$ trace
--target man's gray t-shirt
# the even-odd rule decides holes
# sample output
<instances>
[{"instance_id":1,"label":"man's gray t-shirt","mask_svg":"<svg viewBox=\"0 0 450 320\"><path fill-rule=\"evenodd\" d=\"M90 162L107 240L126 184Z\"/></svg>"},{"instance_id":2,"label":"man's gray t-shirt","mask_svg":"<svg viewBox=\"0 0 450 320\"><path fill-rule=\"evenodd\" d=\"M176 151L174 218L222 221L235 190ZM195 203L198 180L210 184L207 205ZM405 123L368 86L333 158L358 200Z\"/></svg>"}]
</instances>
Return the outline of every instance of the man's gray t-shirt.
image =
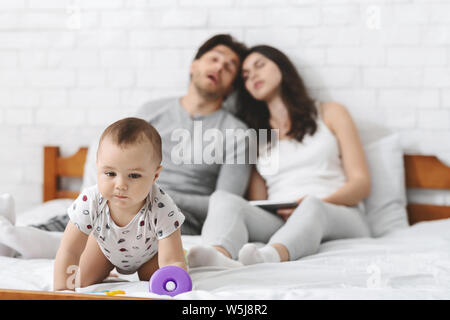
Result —
<instances>
[{"instance_id":1,"label":"man's gray t-shirt","mask_svg":"<svg viewBox=\"0 0 450 320\"><path fill-rule=\"evenodd\" d=\"M250 165L237 160L242 159L242 152L247 153L247 148L241 147L230 149L226 141L227 134L236 130L246 130L248 126L224 109L220 109L210 114L193 116L187 113L181 105L180 97L157 100L147 103L138 109L134 116L144 119L153 125L161 135L163 156L162 161L163 169L157 181L168 193L186 217L183 234L199 234L208 210L209 196L216 190L224 190L241 196L245 194L251 170ZM85 174L83 180L83 188L96 183L95 155L97 148L97 144L93 144L89 149L88 157L85 167ZM216 139L222 147L223 161L214 161L204 158L217 153L207 148L212 146L211 141L204 137L212 137L208 134L217 134L223 138L222 145L220 139ZM236 156L233 162L225 157L235 150ZM236 141L236 146L246 142L239 137Z\"/></svg>"}]
</instances>

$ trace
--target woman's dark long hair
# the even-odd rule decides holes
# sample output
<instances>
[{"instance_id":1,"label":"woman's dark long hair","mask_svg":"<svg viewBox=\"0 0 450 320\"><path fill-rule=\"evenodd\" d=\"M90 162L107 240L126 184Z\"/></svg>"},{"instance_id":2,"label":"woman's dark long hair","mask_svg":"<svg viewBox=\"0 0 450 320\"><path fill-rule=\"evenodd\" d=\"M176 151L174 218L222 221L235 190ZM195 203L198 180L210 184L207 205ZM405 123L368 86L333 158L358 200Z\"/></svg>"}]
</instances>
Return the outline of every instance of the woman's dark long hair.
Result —
<instances>
[{"instance_id":1,"label":"woman's dark long hair","mask_svg":"<svg viewBox=\"0 0 450 320\"><path fill-rule=\"evenodd\" d=\"M277 49L266 45L259 45L249 49L245 57L255 52L260 53L275 63L280 70L282 75L281 85L281 97L283 102L287 108L291 123L291 127L287 134L290 137L301 142L306 134L313 135L317 129L317 111L314 100L310 97L304 84L296 68L286 55ZM246 89L242 78L237 89L237 96L236 115L246 123L250 128L257 129L268 129L269 134L267 142L270 143L270 129L272 129L269 123L270 115L267 104L252 97Z\"/></svg>"}]
</instances>

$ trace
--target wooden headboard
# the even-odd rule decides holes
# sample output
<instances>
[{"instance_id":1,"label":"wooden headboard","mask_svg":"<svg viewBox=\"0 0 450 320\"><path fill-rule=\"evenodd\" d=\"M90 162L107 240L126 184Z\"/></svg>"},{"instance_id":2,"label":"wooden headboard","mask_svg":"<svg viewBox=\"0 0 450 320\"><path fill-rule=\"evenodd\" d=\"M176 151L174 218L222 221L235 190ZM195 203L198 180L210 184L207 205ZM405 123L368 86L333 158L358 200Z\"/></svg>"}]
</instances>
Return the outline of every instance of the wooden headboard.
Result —
<instances>
[{"instance_id":1,"label":"wooden headboard","mask_svg":"<svg viewBox=\"0 0 450 320\"><path fill-rule=\"evenodd\" d=\"M78 195L78 191L62 190L60 187L60 177L82 177L87 153L87 147L80 148L76 153L68 157L61 157L58 146L46 146L44 149L44 175L43 202L61 198L71 198L75 199ZM450 190L450 167L442 163L439 159L434 156L414 155L404 155L406 188L433 189L445 189ZM410 225L422 221L450 218L450 206L409 203L407 207Z\"/></svg>"},{"instance_id":2,"label":"wooden headboard","mask_svg":"<svg viewBox=\"0 0 450 320\"><path fill-rule=\"evenodd\" d=\"M441 162L436 156L414 155L405 155L404 158L406 187L409 188L446 190L450 190L450 167ZM407 207L410 225L422 221L450 218L450 206L425 204L409 203Z\"/></svg>"},{"instance_id":3,"label":"wooden headboard","mask_svg":"<svg viewBox=\"0 0 450 320\"><path fill-rule=\"evenodd\" d=\"M88 148L84 147L80 148L76 153L68 157L61 157L59 147L55 146L44 146L44 174L43 197L43 202L55 199L68 198L75 199L78 195L78 191L65 190L61 189L61 177L83 178L84 166L86 159Z\"/></svg>"}]
</instances>

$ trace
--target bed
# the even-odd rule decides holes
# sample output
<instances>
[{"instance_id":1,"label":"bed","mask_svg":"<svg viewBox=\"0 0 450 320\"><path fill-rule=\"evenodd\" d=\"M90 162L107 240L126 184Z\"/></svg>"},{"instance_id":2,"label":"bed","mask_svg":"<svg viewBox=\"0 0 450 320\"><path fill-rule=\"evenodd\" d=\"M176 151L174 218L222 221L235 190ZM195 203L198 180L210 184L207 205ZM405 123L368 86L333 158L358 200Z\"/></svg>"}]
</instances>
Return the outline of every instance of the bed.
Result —
<instances>
[{"instance_id":1,"label":"bed","mask_svg":"<svg viewBox=\"0 0 450 320\"><path fill-rule=\"evenodd\" d=\"M108 278L105 282L71 292L52 292L53 259L27 259L0 257L0 299L212 299L362 299L450 299L450 205L407 203L399 202L404 208L408 226L391 230L387 233L368 238L348 239L323 242L318 253L298 260L279 264L268 263L237 268L202 267L189 270L195 287L192 291L171 298L167 296L162 297L148 292L148 283L139 281L136 275L120 276L116 278ZM26 224L44 221L67 207L78 192L61 189L60 177L81 177L88 148L81 148L71 157L61 157L57 146L44 147L44 169L43 204L18 217L19 223ZM450 167L434 156L401 154L401 175L396 176L403 188L450 190ZM390 172L388 177L379 177L380 183L386 183L378 192L393 193L386 188L395 184L394 178ZM198 236L183 236L183 245L187 249L201 242ZM376 165L382 162L380 148L368 149L374 157L371 164ZM392 150L385 150L386 162L393 163L390 159ZM394 201L387 201L390 206Z\"/></svg>"}]
</instances>

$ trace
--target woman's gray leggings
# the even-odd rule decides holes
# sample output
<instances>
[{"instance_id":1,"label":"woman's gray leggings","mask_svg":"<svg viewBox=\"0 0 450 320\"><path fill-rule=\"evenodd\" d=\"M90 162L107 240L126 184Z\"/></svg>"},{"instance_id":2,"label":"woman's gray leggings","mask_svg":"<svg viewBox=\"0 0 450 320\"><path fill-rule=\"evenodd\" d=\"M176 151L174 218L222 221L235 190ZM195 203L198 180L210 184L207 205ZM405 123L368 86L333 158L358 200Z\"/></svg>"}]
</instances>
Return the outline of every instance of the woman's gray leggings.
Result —
<instances>
[{"instance_id":1,"label":"woman's gray leggings","mask_svg":"<svg viewBox=\"0 0 450 320\"><path fill-rule=\"evenodd\" d=\"M275 214L249 204L249 202L241 197L218 189L210 197L208 214L202 229L202 240L204 244L224 247L231 255L233 259L237 259L239 251L243 245L249 242L261 242L271 244L283 244L287 249L291 260L296 260L300 258L317 252L322 241L347 238L370 237L370 232L365 217L365 212L358 207L350 207L331 204L312 196L307 196L296 209L285 223L282 218Z\"/></svg>"}]
</instances>

